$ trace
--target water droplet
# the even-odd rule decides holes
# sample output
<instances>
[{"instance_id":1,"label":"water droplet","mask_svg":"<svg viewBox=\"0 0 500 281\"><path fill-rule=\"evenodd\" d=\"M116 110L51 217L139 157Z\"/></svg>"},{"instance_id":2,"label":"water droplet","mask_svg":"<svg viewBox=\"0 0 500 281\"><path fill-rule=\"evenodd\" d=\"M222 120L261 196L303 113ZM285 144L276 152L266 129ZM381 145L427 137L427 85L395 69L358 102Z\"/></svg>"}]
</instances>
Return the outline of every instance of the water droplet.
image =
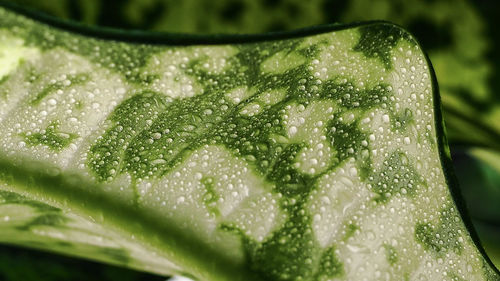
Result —
<instances>
[{"instance_id":1,"label":"water droplet","mask_svg":"<svg viewBox=\"0 0 500 281\"><path fill-rule=\"evenodd\" d=\"M121 95L122 94L123 94L127 91L123 88L118 88L117 90L116 88L116 93Z\"/></svg>"},{"instance_id":2,"label":"water droplet","mask_svg":"<svg viewBox=\"0 0 500 281\"><path fill-rule=\"evenodd\" d=\"M355 167L351 167L349 170L350 175L352 176L356 176L358 172L356 168Z\"/></svg>"},{"instance_id":3,"label":"water droplet","mask_svg":"<svg viewBox=\"0 0 500 281\"><path fill-rule=\"evenodd\" d=\"M330 204L331 202L330 198L327 196L322 196L321 199L322 202L326 204Z\"/></svg>"},{"instance_id":4,"label":"water droplet","mask_svg":"<svg viewBox=\"0 0 500 281\"><path fill-rule=\"evenodd\" d=\"M369 253L370 251L369 249L363 246L358 245L348 244L347 247L351 252L356 253Z\"/></svg>"},{"instance_id":5,"label":"water droplet","mask_svg":"<svg viewBox=\"0 0 500 281\"><path fill-rule=\"evenodd\" d=\"M468 272L472 272L473 270L473 268L471 264L467 264L467 270Z\"/></svg>"}]
</instances>

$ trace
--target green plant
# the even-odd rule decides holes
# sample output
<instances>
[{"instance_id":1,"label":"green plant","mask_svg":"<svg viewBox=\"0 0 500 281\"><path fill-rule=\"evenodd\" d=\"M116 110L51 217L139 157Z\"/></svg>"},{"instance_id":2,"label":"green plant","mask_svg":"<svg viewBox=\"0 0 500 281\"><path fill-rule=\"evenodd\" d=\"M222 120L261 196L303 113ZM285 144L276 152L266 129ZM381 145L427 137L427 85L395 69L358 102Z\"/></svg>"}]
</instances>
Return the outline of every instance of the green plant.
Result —
<instances>
[{"instance_id":1,"label":"green plant","mask_svg":"<svg viewBox=\"0 0 500 281\"><path fill-rule=\"evenodd\" d=\"M335 25L292 33L263 36L185 37L162 38L140 34L128 36L58 23L66 28L62 30L0 8L0 80L0 152L0 181L1 241L68 253L163 274L183 274L203 280L325 280L336 278L348 280L395 279L499 280L499 274L479 249L476 236L470 235L455 194L434 75L424 54L412 36L399 27L382 21L348 26Z\"/></svg>"},{"instance_id":2,"label":"green plant","mask_svg":"<svg viewBox=\"0 0 500 281\"><path fill-rule=\"evenodd\" d=\"M485 147L499 151L500 123L495 121L500 118L500 101L495 93L499 90L496 66L499 62L498 56L491 56L498 44L495 40L493 29L496 24L496 15L489 16L479 10L479 4L473 1L461 0L451 1L443 0L431 1L409 0L315 0L308 1L288 0L244 0L240 1L222 0L216 2L209 0L121 0L109 1L87 0L56 0L48 1L26 0L10 0L62 18L70 19L101 26L173 32L210 34L223 33L257 33L288 30L320 24L339 22L349 22L384 19L401 25L417 36L433 62L440 86L449 140L452 145L467 145Z\"/></svg>"}]
</instances>

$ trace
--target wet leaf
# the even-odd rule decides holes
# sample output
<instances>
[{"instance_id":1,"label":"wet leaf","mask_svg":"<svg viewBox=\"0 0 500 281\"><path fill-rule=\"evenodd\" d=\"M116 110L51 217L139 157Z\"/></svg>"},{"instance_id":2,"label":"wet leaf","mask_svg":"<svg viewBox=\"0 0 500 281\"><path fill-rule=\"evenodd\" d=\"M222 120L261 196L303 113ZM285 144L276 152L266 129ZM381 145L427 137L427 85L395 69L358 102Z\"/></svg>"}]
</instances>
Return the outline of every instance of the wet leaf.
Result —
<instances>
[{"instance_id":1,"label":"wet leaf","mask_svg":"<svg viewBox=\"0 0 500 281\"><path fill-rule=\"evenodd\" d=\"M133 37L110 32L82 35L90 29L71 32L67 25L63 30L0 7L0 33L2 60L0 92L5 93L0 100L0 215L0 241L56 251L166 275L183 275L202 280L319 280L426 279L498 280L499 274L481 251L457 200L434 74L420 46L408 32L390 23L378 22L345 26L336 25L280 37L223 37L209 44L196 43L195 37Z\"/></svg>"}]
</instances>

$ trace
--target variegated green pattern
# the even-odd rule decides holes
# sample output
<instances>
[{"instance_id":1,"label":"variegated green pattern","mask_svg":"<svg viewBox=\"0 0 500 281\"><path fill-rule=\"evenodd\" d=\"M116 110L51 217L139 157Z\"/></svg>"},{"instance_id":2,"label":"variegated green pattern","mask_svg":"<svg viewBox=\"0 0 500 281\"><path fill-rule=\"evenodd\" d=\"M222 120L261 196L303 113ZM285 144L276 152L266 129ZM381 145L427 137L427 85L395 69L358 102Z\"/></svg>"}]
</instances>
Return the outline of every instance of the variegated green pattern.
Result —
<instances>
[{"instance_id":1,"label":"variegated green pattern","mask_svg":"<svg viewBox=\"0 0 500 281\"><path fill-rule=\"evenodd\" d=\"M110 1L88 0L53 0L49 1L27 0L8 0L24 6L28 6L61 18L71 19L101 26L113 26L122 28L191 33L256 33L281 30L287 30L314 25L337 22L347 23L364 20L382 19L397 23L415 33L432 59L440 85L449 140L452 145L469 145L489 148L498 151L500 148L497 140L500 136L500 102L497 96L498 88L495 84L498 60L489 56L496 47L493 30L496 22L486 18L478 10L477 1L465 0L450 1L446 0L427 1L415 0L313 0L306 1L294 0L220 0L216 2L209 0L126 0Z\"/></svg>"},{"instance_id":2,"label":"variegated green pattern","mask_svg":"<svg viewBox=\"0 0 500 281\"><path fill-rule=\"evenodd\" d=\"M0 162L0 241L56 250L165 274L186 274L202 280L499 280L468 234L450 194L440 158L436 132L432 75L421 49L406 31L387 23L374 23L300 38L220 45L162 46L101 40L69 33L0 9L0 151L4 158Z\"/></svg>"}]
</instances>

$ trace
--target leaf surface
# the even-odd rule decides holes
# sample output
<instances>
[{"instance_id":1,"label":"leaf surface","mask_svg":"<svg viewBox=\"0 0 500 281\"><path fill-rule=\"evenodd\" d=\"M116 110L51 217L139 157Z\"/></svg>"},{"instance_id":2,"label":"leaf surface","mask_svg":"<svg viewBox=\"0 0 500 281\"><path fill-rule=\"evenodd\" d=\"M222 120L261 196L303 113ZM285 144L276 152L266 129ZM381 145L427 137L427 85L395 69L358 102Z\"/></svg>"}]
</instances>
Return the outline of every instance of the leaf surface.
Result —
<instances>
[{"instance_id":1,"label":"leaf surface","mask_svg":"<svg viewBox=\"0 0 500 281\"><path fill-rule=\"evenodd\" d=\"M407 32L392 24L377 22L348 26L334 26L271 37L229 37L203 44L203 37L164 39L163 43L137 42L139 37L121 35L122 41L99 39L107 35L117 37L117 33L102 33L86 36L39 22L0 8L1 95L0 100L0 212L2 216L0 241L63 252L163 274L181 274L204 280L461 280L498 280L499 276L465 225L452 180L433 71L417 42Z\"/></svg>"}]
</instances>

